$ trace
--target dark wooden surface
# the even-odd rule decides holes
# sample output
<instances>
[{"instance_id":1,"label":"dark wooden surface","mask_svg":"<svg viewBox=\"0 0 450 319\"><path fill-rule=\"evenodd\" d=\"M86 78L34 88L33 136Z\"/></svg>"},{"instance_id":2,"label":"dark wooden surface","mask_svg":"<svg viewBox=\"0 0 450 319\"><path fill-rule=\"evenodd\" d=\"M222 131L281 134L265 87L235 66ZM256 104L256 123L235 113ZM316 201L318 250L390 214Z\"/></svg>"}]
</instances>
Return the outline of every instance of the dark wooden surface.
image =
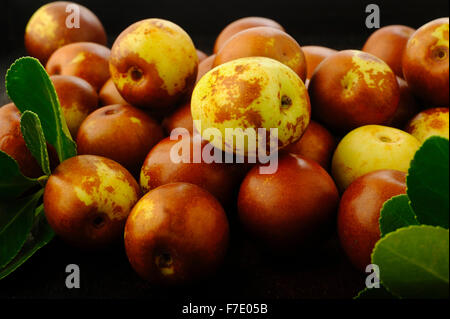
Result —
<instances>
[{"instance_id":1,"label":"dark wooden surface","mask_svg":"<svg viewBox=\"0 0 450 319\"><path fill-rule=\"evenodd\" d=\"M311 253L298 251L294 257L273 257L262 251L240 233L238 226L232 221L231 230L231 244L226 261L222 268L213 278L193 286L168 289L154 287L139 278L130 267L121 244L110 251L87 253L72 248L57 238L39 251L27 262L7 278L0 281L0 298L139 298L166 299L175 298L255 299L352 298L364 285L364 276L353 268L342 253L335 235ZM198 48L210 53L217 33L229 22L243 16L256 15L272 17L285 26L288 32L296 38L301 45L325 45L336 49L361 48L366 37L372 32L364 27L366 1L298 1L296 5L287 0L267 1L248 1L203 2L198 0L160 2L129 0L123 2L99 1L78 1L94 11L104 23L111 44L120 31L131 23L147 17L162 17L178 23L190 33ZM44 1L2 0L0 4L0 26L5 32L7 41L0 44L0 105L7 103L8 99L5 93L4 76L9 65L17 58L26 54L23 47L23 31L29 17ZM393 24L404 24L417 27L435 18L448 15L448 1L428 0L425 5L423 1L377 1L381 8L382 25ZM69 290L65 285L65 267L69 264L79 264L81 272L81 288ZM234 220L235 212L230 211L230 219Z\"/></svg>"},{"instance_id":2,"label":"dark wooden surface","mask_svg":"<svg viewBox=\"0 0 450 319\"><path fill-rule=\"evenodd\" d=\"M272 256L242 236L236 226L232 226L231 231L232 241L227 258L222 268L215 276L195 285L183 287L166 289L159 287L155 287L139 278L131 268L121 245L107 251L91 253L80 251L73 248L56 238L50 244L43 248L25 264L8 277L0 281L0 298L127 298L146 298L167 300L192 298L197 299L229 300L252 299L260 300L269 299L319 299L323 298L350 299L364 286L364 275L355 270L349 263L341 251L336 239L332 238L312 252L297 251L292 257ZM67 289L65 285L66 274L65 267L69 264L76 264L80 266L81 282L81 289Z\"/></svg>"}]
</instances>

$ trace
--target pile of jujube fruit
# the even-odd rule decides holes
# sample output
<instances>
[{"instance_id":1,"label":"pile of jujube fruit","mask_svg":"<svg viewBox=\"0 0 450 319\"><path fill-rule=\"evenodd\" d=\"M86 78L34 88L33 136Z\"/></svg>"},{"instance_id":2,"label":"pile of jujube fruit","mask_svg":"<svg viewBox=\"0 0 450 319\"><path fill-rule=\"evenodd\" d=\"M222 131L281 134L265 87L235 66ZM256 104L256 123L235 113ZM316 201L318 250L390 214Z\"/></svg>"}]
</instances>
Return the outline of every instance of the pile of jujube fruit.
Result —
<instances>
[{"instance_id":1,"label":"pile of jujube fruit","mask_svg":"<svg viewBox=\"0 0 450 319\"><path fill-rule=\"evenodd\" d=\"M41 7L29 20L25 34L25 45L29 54L40 61L48 73L55 88L68 128L77 145L78 155L65 161L55 168L45 187L44 205L47 221L58 236L69 244L86 250L101 249L122 240L132 267L143 278L154 283L167 284L191 282L214 274L225 258L234 227L240 227L258 245L274 254L293 255L318 246L337 230L343 250L357 269L363 270L370 262L370 254L380 235L378 220L382 204L393 196L406 193L405 177L411 160L424 140L433 135L449 136L449 18L438 18L416 29L399 25L386 26L374 31L360 50L336 50L320 46L301 46L280 23L264 17L247 17L232 22L218 35L211 55L198 50L187 33L173 22L155 18L138 21L124 30L108 49L106 31L94 13L80 5L80 28L66 29L67 2L53 2ZM219 163L193 159L195 148L229 152L220 143L194 138L210 128L279 128L278 170L270 174L260 173L265 163ZM0 107L0 149L15 158L25 176L38 177L42 172L26 146L20 130L20 114L13 103ZM186 161L174 162L170 154L179 142L189 151ZM184 133L175 139L168 137L176 128ZM236 213L239 224L230 228L229 221ZM195 119L202 124L201 129L192 123ZM246 148L241 155L250 156Z\"/></svg>"}]
</instances>

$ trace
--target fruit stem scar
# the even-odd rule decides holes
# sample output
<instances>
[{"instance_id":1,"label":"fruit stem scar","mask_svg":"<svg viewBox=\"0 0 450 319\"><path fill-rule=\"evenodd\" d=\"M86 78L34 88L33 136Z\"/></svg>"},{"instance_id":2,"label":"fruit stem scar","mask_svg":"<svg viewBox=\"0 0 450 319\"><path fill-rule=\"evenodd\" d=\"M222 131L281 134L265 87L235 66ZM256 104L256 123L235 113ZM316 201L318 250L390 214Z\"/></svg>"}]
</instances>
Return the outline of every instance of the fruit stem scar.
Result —
<instances>
[{"instance_id":1,"label":"fruit stem scar","mask_svg":"<svg viewBox=\"0 0 450 319\"><path fill-rule=\"evenodd\" d=\"M93 221L93 224L95 228L100 228L105 224L105 220L103 216L96 216Z\"/></svg>"},{"instance_id":2,"label":"fruit stem scar","mask_svg":"<svg viewBox=\"0 0 450 319\"><path fill-rule=\"evenodd\" d=\"M447 58L448 54L448 48L442 47L436 47L432 52L432 56L437 60L443 60Z\"/></svg>"},{"instance_id":3,"label":"fruit stem scar","mask_svg":"<svg viewBox=\"0 0 450 319\"><path fill-rule=\"evenodd\" d=\"M134 67L131 67L129 71L132 79L135 81L139 81L142 78L143 74L142 70L138 68L133 66Z\"/></svg>"},{"instance_id":4,"label":"fruit stem scar","mask_svg":"<svg viewBox=\"0 0 450 319\"><path fill-rule=\"evenodd\" d=\"M292 101L291 98L285 95L283 95L281 99L281 107L286 108L290 107L292 105Z\"/></svg>"},{"instance_id":5,"label":"fruit stem scar","mask_svg":"<svg viewBox=\"0 0 450 319\"><path fill-rule=\"evenodd\" d=\"M156 264L157 266L160 270L163 275L170 275L174 273L173 263L173 259L171 255L168 253L162 253L158 255L157 255L155 259Z\"/></svg>"},{"instance_id":6,"label":"fruit stem scar","mask_svg":"<svg viewBox=\"0 0 450 319\"><path fill-rule=\"evenodd\" d=\"M379 137L380 141L388 143L393 141L388 137L384 136L380 136L382 137Z\"/></svg>"}]
</instances>

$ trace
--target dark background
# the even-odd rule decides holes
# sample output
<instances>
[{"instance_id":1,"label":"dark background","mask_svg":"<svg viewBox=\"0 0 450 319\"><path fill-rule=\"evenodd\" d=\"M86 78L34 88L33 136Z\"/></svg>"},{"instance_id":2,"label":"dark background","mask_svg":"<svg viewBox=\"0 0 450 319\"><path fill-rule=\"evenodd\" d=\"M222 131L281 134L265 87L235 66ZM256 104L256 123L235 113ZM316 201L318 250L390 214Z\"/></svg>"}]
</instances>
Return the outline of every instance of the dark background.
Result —
<instances>
[{"instance_id":1,"label":"dark background","mask_svg":"<svg viewBox=\"0 0 450 319\"><path fill-rule=\"evenodd\" d=\"M300 298L350 298L364 287L365 276L353 269L344 256L335 237L329 240L313 253L299 252L296 258L274 257L261 252L259 248L241 236L238 227L233 223L235 212L230 211L232 241L228 258L222 270L212 279L194 286L171 289L156 288L140 279L131 269L121 246L114 250L95 253L88 253L74 250L56 238L10 276L0 282L0 298L58 298L65 297L98 298L145 298L149 297L163 299L178 298L207 298L233 300L245 298L259 299ZM236 19L247 16L265 16L278 21L302 45L321 45L339 49L360 49L372 31L365 28L365 6L371 3L379 4L381 11L381 26L392 24L404 24L416 28L431 20L448 15L448 0L370 1L340 1L328 0L302 1L274 0L246 1L242 0L214 1L185 0L181 1L140 1L136 0L114 1L99 0L95 1L77 1L93 11L101 20L108 34L110 46L118 34L129 25L144 18L156 17L170 20L178 24L188 32L199 49L211 54L215 38L224 26ZM0 4L0 25L3 39L0 43L0 71L1 75L0 96L0 106L8 101L5 94L4 77L8 66L17 58L26 54L23 44L23 34L27 22L35 10L48 1L2 0ZM71 263L79 264L81 271L81 288L69 290L65 286L65 266Z\"/></svg>"}]
</instances>

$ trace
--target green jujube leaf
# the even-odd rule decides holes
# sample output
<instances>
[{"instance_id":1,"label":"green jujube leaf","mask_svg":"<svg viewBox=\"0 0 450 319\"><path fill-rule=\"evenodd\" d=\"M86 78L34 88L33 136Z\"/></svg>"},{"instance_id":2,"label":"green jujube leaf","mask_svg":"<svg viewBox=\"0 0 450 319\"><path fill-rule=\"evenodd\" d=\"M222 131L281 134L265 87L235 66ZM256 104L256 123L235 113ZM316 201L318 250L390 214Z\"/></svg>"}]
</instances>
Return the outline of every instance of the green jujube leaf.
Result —
<instances>
[{"instance_id":1,"label":"green jujube leaf","mask_svg":"<svg viewBox=\"0 0 450 319\"><path fill-rule=\"evenodd\" d=\"M35 194L21 200L5 203L0 203L0 214L2 215L0 218L0 268L3 267L11 261L18 253L25 242L33 224L34 218L34 214L36 206L43 193L43 188Z\"/></svg>"},{"instance_id":2,"label":"green jujube leaf","mask_svg":"<svg viewBox=\"0 0 450 319\"><path fill-rule=\"evenodd\" d=\"M71 138L68 128L62 113L57 95L53 85L47 73L44 68L37 59L30 57L24 57L15 61L7 72L6 77L6 89L9 96L21 112L31 111L37 114L42 124L42 128L47 141L54 146L58 154L60 162L76 155L76 144Z\"/></svg>"},{"instance_id":3,"label":"green jujube leaf","mask_svg":"<svg viewBox=\"0 0 450 319\"><path fill-rule=\"evenodd\" d=\"M412 225L419 225L415 215L409 203L409 197L405 194L395 196L388 200L384 203L380 213L380 217L379 221L381 237L383 237L387 234L400 228L405 227Z\"/></svg>"},{"instance_id":4,"label":"green jujube leaf","mask_svg":"<svg viewBox=\"0 0 450 319\"><path fill-rule=\"evenodd\" d=\"M407 178L407 194L411 201L411 205L417 217L417 220L422 224L441 226L448 229L449 225L449 140L438 136L433 136L426 140L419 150L416 153L410 165Z\"/></svg>"},{"instance_id":5,"label":"green jujube leaf","mask_svg":"<svg viewBox=\"0 0 450 319\"><path fill-rule=\"evenodd\" d=\"M357 296L356 296L352 299L398 299L397 297L393 295L388 291L381 285L379 288L366 288L360 291Z\"/></svg>"},{"instance_id":6,"label":"green jujube leaf","mask_svg":"<svg viewBox=\"0 0 450 319\"><path fill-rule=\"evenodd\" d=\"M43 204L36 209L35 214L35 220L31 231L28 235L28 237L21 250L9 264L3 268L0 269L0 280L6 277L20 266L37 251L42 247L46 245L54 236L54 232L46 221Z\"/></svg>"},{"instance_id":7,"label":"green jujube leaf","mask_svg":"<svg viewBox=\"0 0 450 319\"><path fill-rule=\"evenodd\" d=\"M51 173L47 148L45 137L43 133L41 123L39 118L36 113L29 111L25 111L21 117L21 130L28 149L29 149L34 158L38 161L43 171L46 175L50 175Z\"/></svg>"},{"instance_id":8,"label":"green jujube leaf","mask_svg":"<svg viewBox=\"0 0 450 319\"><path fill-rule=\"evenodd\" d=\"M401 228L388 234L377 242L372 253L372 263L379 266L381 283L390 292L398 297L407 298L448 298L449 294L449 230L439 227L424 225Z\"/></svg>"},{"instance_id":9,"label":"green jujube leaf","mask_svg":"<svg viewBox=\"0 0 450 319\"><path fill-rule=\"evenodd\" d=\"M0 150L0 201L5 199L9 200L17 198L25 192L33 187L41 185L37 179L33 179L26 177L22 174L18 165L16 161L11 157L7 154Z\"/></svg>"}]
</instances>

